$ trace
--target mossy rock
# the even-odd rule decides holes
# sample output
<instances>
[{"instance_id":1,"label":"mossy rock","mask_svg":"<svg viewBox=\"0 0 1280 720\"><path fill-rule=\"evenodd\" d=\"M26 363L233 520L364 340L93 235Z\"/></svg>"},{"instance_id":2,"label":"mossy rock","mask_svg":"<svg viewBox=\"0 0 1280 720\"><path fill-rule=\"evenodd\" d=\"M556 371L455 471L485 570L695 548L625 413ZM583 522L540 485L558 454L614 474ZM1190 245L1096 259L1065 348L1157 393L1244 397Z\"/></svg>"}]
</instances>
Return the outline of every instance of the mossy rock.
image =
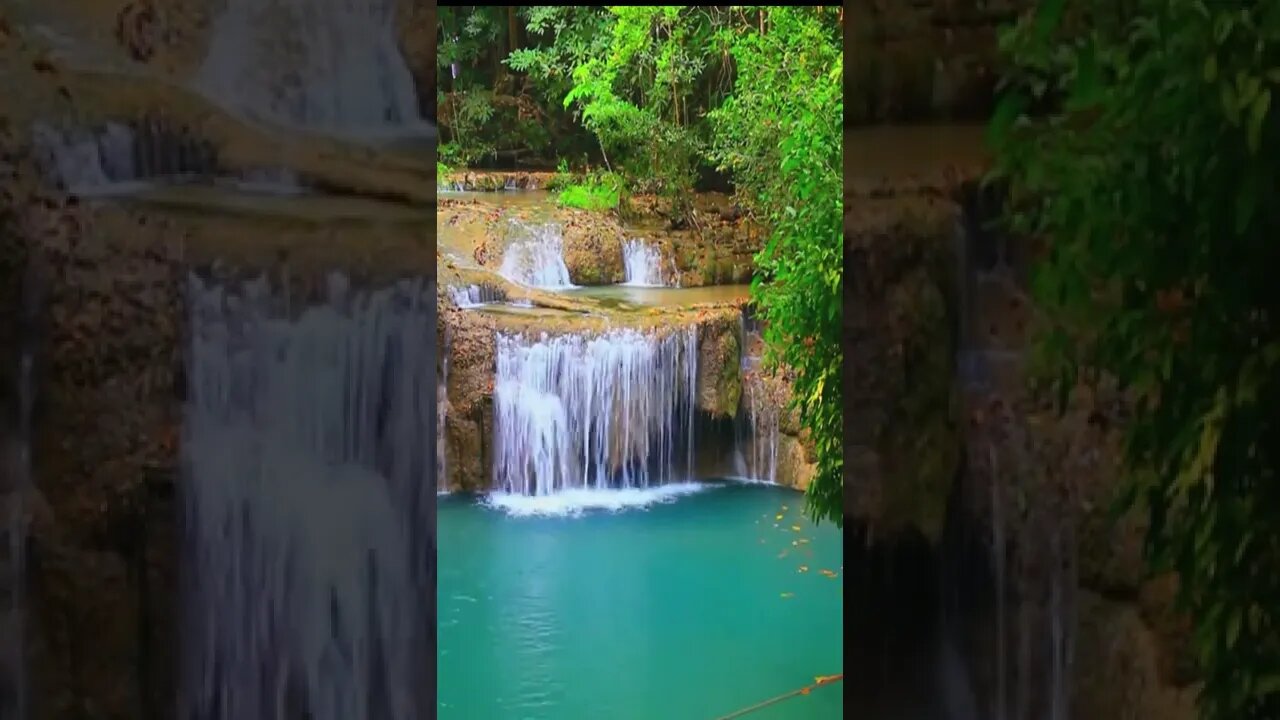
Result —
<instances>
[{"instance_id":1,"label":"mossy rock","mask_svg":"<svg viewBox=\"0 0 1280 720\"><path fill-rule=\"evenodd\" d=\"M625 236L621 226L611 214L592 213L576 211L567 211L563 224L563 249L565 261L572 282L578 285L607 285L625 281L622 247Z\"/></svg>"},{"instance_id":2,"label":"mossy rock","mask_svg":"<svg viewBox=\"0 0 1280 720\"><path fill-rule=\"evenodd\" d=\"M727 418L736 415L742 395L741 358L741 347L737 332L737 324L727 318L704 326L700 330L697 387L698 407L714 416Z\"/></svg>"}]
</instances>

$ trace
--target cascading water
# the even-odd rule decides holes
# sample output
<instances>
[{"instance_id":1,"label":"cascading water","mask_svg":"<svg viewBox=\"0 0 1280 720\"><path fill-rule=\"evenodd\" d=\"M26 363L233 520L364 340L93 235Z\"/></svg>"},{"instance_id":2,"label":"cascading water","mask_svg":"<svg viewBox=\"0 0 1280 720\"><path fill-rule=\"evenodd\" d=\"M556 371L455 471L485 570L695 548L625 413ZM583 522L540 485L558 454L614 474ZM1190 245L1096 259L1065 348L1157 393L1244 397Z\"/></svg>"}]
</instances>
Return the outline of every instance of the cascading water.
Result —
<instances>
[{"instance_id":1,"label":"cascading water","mask_svg":"<svg viewBox=\"0 0 1280 720\"><path fill-rule=\"evenodd\" d=\"M212 146L186 131L157 119L147 119L130 126L112 122L99 127L64 131L44 123L36 123L32 130L33 143L46 172L55 177L72 193L84 196L100 196L126 194L147 188L150 180L176 181L213 176L218 170L217 154Z\"/></svg>"},{"instance_id":2,"label":"cascading water","mask_svg":"<svg viewBox=\"0 0 1280 720\"><path fill-rule=\"evenodd\" d=\"M693 416L696 397L697 330L694 326L665 334L622 329L591 337L570 335L532 337L499 333L497 340L497 372L494 395L495 431L494 456L495 488L506 493L543 496L575 489L641 489L662 485L692 476Z\"/></svg>"},{"instance_id":3,"label":"cascading water","mask_svg":"<svg viewBox=\"0 0 1280 720\"><path fill-rule=\"evenodd\" d=\"M464 286L448 286L447 291L452 302L459 308L466 309L480 307L490 303L505 301L505 293L489 285L481 285L471 284Z\"/></svg>"},{"instance_id":4,"label":"cascading water","mask_svg":"<svg viewBox=\"0 0 1280 720\"><path fill-rule=\"evenodd\" d=\"M112 184L103 167L98 140L92 135L64 134L45 124L37 124L33 129L33 141L46 167L54 173L71 192L84 193L108 187Z\"/></svg>"},{"instance_id":5,"label":"cascading water","mask_svg":"<svg viewBox=\"0 0 1280 720\"><path fill-rule=\"evenodd\" d=\"M643 287L660 287L664 286L663 278L661 270L661 254L658 248L640 239L634 239L623 242L623 252L625 279L624 284Z\"/></svg>"},{"instance_id":6,"label":"cascading water","mask_svg":"<svg viewBox=\"0 0 1280 720\"><path fill-rule=\"evenodd\" d=\"M434 288L427 282L407 280L375 293L351 293L343 276L331 277L328 303L306 309L296 320L281 311L264 278L234 290L193 277L189 280L190 338L182 484L186 546L181 717L202 720L348 720L409 720L429 715L432 682L429 657L435 627L428 627L434 587L431 476L435 466L431 448L437 409L433 402L435 326Z\"/></svg>"},{"instance_id":7,"label":"cascading water","mask_svg":"<svg viewBox=\"0 0 1280 720\"><path fill-rule=\"evenodd\" d=\"M430 127L420 119L414 80L399 50L394 23L397 5L393 0L228 0L214 27L210 48L198 79L199 86L215 100L258 119L284 125L311 128L351 137L430 134Z\"/></svg>"},{"instance_id":8,"label":"cascading water","mask_svg":"<svg viewBox=\"0 0 1280 720\"><path fill-rule=\"evenodd\" d=\"M746 419L750 432L750 452L743 457L746 467L739 471L747 478L775 483L777 478L780 408L775 400L767 395L763 382L744 382Z\"/></svg>"},{"instance_id":9,"label":"cascading water","mask_svg":"<svg viewBox=\"0 0 1280 720\"><path fill-rule=\"evenodd\" d=\"M556 224L532 225L512 221L513 230L516 237L506 248L499 271L501 275L512 282L528 286L554 289L573 287L563 253L562 229Z\"/></svg>"}]
</instances>

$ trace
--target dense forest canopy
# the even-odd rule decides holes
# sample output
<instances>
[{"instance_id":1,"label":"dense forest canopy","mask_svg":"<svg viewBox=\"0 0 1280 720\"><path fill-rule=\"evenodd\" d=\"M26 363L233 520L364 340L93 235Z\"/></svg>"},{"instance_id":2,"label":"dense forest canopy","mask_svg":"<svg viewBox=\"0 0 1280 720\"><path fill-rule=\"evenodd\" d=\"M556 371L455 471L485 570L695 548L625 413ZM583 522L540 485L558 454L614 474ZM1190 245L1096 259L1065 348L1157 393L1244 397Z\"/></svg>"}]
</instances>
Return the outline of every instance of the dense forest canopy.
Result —
<instances>
[{"instance_id":1,"label":"dense forest canopy","mask_svg":"<svg viewBox=\"0 0 1280 720\"><path fill-rule=\"evenodd\" d=\"M654 7L441 7L439 47L440 162L449 167L487 164L560 166L578 170L585 207L610 207L629 192L654 192L668 198L677 216L688 210L691 192L710 174L729 178L744 209L770 229L770 239L758 258L753 298L765 323L769 359L792 368L800 416L816 445L819 474L808 489L813 516L841 523L843 480L841 366L843 40L842 7L664 6Z\"/></svg>"}]
</instances>

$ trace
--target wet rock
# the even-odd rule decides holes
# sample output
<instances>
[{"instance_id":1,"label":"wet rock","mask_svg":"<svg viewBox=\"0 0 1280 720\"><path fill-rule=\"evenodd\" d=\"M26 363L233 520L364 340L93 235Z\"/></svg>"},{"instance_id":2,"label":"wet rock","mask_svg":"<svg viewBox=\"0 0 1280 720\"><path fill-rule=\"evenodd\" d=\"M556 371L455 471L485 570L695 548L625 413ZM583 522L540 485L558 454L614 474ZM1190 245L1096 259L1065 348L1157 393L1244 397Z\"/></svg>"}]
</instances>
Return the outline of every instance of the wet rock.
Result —
<instances>
[{"instance_id":1,"label":"wet rock","mask_svg":"<svg viewBox=\"0 0 1280 720\"><path fill-rule=\"evenodd\" d=\"M718 322L702 325L699 330L697 392L697 407L715 417L730 418L737 414L742 393L742 383L740 371L741 348L739 343L737 323L728 317Z\"/></svg>"},{"instance_id":2,"label":"wet rock","mask_svg":"<svg viewBox=\"0 0 1280 720\"><path fill-rule=\"evenodd\" d=\"M565 210L562 214L564 260L573 283L579 285L607 285L622 282L625 278L622 247L625 235L617 220L610 215L576 210Z\"/></svg>"}]
</instances>

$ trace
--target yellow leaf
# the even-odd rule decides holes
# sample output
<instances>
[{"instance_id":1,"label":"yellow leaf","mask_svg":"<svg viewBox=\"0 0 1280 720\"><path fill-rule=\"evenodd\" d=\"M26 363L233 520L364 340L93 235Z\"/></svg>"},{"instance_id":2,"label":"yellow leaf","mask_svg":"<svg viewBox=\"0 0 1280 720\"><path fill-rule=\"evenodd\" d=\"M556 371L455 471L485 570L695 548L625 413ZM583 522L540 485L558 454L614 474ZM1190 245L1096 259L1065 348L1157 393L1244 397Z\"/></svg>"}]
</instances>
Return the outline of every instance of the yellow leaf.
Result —
<instances>
[{"instance_id":1,"label":"yellow leaf","mask_svg":"<svg viewBox=\"0 0 1280 720\"><path fill-rule=\"evenodd\" d=\"M801 530L801 527L797 525L790 526L793 531L798 532Z\"/></svg>"},{"instance_id":2,"label":"yellow leaf","mask_svg":"<svg viewBox=\"0 0 1280 720\"><path fill-rule=\"evenodd\" d=\"M779 514L775 516L775 520L781 520L783 516L782 514Z\"/></svg>"},{"instance_id":3,"label":"yellow leaf","mask_svg":"<svg viewBox=\"0 0 1280 720\"><path fill-rule=\"evenodd\" d=\"M798 570L798 572L803 573L808 571L809 569L807 565L801 565Z\"/></svg>"}]
</instances>

